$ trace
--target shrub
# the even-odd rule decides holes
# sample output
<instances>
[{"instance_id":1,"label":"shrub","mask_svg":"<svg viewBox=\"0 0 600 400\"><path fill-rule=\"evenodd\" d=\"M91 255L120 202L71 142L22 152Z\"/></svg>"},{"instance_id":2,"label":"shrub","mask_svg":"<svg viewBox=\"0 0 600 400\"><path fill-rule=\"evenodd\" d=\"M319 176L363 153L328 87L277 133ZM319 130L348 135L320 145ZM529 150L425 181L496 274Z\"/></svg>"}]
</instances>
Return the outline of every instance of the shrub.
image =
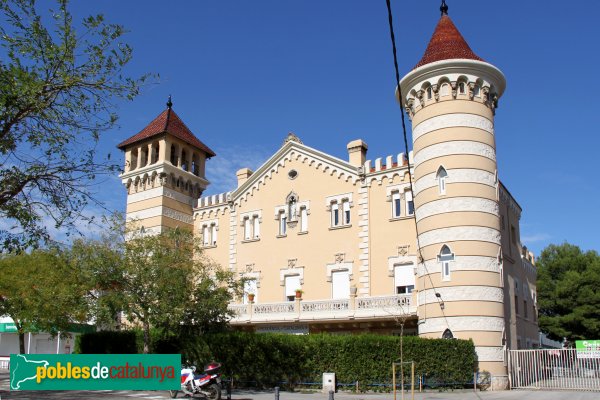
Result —
<instances>
[{"instance_id":1,"label":"shrub","mask_svg":"<svg viewBox=\"0 0 600 400\"><path fill-rule=\"evenodd\" d=\"M136 334L134 331L100 331L98 332L86 333L76 337L75 346L75 352L81 354L133 354L137 353Z\"/></svg>"}]
</instances>

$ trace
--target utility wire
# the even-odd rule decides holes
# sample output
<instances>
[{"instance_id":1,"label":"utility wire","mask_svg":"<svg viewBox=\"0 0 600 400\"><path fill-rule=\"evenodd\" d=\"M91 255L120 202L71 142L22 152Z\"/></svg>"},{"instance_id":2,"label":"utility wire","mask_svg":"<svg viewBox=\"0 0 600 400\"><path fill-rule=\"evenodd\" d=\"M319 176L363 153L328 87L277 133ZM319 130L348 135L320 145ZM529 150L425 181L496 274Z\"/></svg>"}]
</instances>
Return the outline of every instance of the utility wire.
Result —
<instances>
[{"instance_id":1,"label":"utility wire","mask_svg":"<svg viewBox=\"0 0 600 400\"><path fill-rule=\"evenodd\" d=\"M407 133L403 105L403 98L400 83L400 79L397 58L397 50L393 25L393 19L390 0L386 0L391 41L392 43L393 57L395 72L396 84L400 109L405 149L407 156L409 153L408 146ZM428 269L424 258L422 254L416 217L416 209L413 215L413 217L415 224L416 239L418 259L422 264L428 277L437 301L440 306L441 312L449 329L448 319L445 314L443 299L434 284ZM413 201L416 200L417 195L413 189L413 181L411 169L409 161L408 165L409 183L411 192L413 195Z\"/></svg>"}]
</instances>

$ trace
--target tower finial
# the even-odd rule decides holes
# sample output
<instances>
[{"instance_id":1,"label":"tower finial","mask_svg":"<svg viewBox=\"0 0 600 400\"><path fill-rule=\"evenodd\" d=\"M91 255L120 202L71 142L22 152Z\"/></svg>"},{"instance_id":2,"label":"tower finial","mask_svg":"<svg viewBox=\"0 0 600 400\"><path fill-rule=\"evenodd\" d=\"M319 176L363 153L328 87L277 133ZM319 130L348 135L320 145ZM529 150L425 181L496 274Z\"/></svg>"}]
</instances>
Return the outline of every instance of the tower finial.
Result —
<instances>
[{"instance_id":1,"label":"tower finial","mask_svg":"<svg viewBox=\"0 0 600 400\"><path fill-rule=\"evenodd\" d=\"M448 7L445 1L446 0L442 0L442 3L440 7L441 15L448 15Z\"/></svg>"},{"instance_id":2,"label":"tower finial","mask_svg":"<svg viewBox=\"0 0 600 400\"><path fill-rule=\"evenodd\" d=\"M168 102L166 104L168 109L171 109L173 104L171 99L171 95L169 95L168 100Z\"/></svg>"}]
</instances>

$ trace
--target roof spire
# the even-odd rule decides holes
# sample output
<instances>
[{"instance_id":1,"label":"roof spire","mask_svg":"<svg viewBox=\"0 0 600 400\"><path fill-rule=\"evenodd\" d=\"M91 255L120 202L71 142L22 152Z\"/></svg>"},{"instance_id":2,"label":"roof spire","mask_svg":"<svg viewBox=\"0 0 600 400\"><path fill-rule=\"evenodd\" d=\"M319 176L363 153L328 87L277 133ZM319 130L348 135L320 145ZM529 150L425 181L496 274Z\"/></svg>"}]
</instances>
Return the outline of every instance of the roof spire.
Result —
<instances>
[{"instance_id":1,"label":"roof spire","mask_svg":"<svg viewBox=\"0 0 600 400\"><path fill-rule=\"evenodd\" d=\"M440 7L441 15L448 15L448 7L445 1L446 0L442 0L442 3Z\"/></svg>"},{"instance_id":2,"label":"roof spire","mask_svg":"<svg viewBox=\"0 0 600 400\"><path fill-rule=\"evenodd\" d=\"M169 95L168 100L166 104L168 109L171 109L173 104L171 99L171 95Z\"/></svg>"}]
</instances>

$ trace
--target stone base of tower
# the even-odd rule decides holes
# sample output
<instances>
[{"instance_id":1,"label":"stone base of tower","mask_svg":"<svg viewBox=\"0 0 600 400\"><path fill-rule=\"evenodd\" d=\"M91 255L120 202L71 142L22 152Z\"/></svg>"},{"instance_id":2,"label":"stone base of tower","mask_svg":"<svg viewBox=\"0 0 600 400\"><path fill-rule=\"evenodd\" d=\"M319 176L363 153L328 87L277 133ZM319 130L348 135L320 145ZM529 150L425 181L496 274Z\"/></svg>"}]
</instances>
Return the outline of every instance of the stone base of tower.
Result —
<instances>
[{"instance_id":1,"label":"stone base of tower","mask_svg":"<svg viewBox=\"0 0 600 400\"><path fill-rule=\"evenodd\" d=\"M483 361L478 363L478 369L480 373L485 371L490 373L491 382L490 383L490 390L509 390L509 384L507 368L504 362L495 362Z\"/></svg>"}]
</instances>

